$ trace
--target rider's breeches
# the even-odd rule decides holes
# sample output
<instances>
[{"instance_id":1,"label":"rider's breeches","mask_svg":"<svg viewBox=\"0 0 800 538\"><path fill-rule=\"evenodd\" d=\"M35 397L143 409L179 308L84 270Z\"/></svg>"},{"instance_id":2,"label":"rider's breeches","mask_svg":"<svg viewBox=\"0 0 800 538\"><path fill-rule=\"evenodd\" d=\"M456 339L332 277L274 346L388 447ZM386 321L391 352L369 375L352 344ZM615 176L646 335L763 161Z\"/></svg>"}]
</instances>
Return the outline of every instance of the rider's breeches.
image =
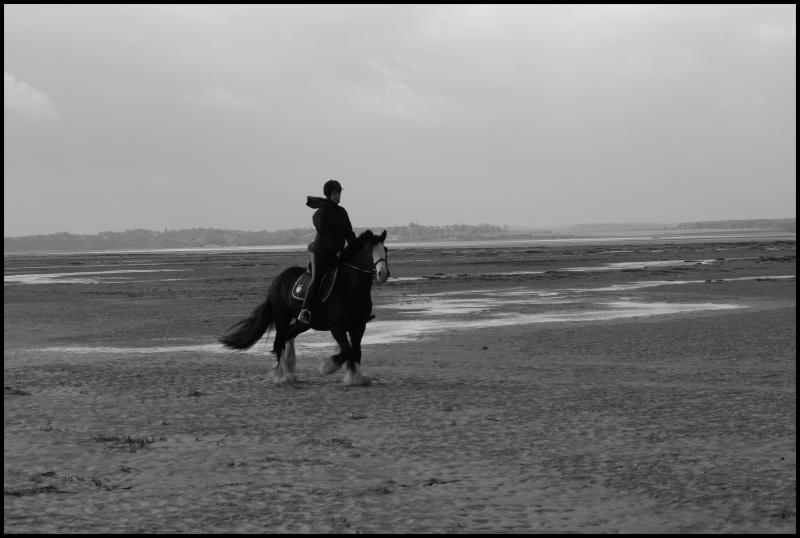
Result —
<instances>
[{"instance_id":1,"label":"rider's breeches","mask_svg":"<svg viewBox=\"0 0 800 538\"><path fill-rule=\"evenodd\" d=\"M319 285L322 278L328 269L336 265L338 259L335 254L321 253L314 252L312 255L312 278L310 282L304 299L302 308L307 309L312 305L319 292Z\"/></svg>"}]
</instances>

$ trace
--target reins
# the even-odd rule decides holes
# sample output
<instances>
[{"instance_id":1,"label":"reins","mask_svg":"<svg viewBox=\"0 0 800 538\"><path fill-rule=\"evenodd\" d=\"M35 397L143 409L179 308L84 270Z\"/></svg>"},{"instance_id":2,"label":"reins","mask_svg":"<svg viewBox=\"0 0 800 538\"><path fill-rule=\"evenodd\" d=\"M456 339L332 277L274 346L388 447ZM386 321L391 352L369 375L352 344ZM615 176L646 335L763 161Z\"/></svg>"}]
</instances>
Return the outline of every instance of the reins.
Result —
<instances>
[{"instance_id":1,"label":"reins","mask_svg":"<svg viewBox=\"0 0 800 538\"><path fill-rule=\"evenodd\" d=\"M386 257L383 257L373 263L370 259L368 262L371 265L369 270L358 267L350 264L341 260L340 261L341 264L347 267L368 275L370 275L373 279L377 279L377 265L382 261L386 263L388 270L388 261ZM365 259L368 259L367 253L367 249L364 250L365 255Z\"/></svg>"},{"instance_id":2,"label":"reins","mask_svg":"<svg viewBox=\"0 0 800 538\"><path fill-rule=\"evenodd\" d=\"M372 276L374 275L374 269L372 270L368 270L364 269L354 266L342 261L340 261L341 264L352 269L356 270L369 275Z\"/></svg>"}]
</instances>

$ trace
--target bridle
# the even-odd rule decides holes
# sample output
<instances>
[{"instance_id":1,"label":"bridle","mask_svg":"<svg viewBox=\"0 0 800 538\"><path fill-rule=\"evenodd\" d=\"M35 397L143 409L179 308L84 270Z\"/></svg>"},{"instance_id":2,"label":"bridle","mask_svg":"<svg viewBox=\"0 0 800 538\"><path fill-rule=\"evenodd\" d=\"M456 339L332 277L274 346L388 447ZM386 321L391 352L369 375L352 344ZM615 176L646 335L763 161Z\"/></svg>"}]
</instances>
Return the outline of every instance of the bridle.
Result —
<instances>
[{"instance_id":1,"label":"bridle","mask_svg":"<svg viewBox=\"0 0 800 538\"><path fill-rule=\"evenodd\" d=\"M365 262L369 266L369 270L355 266L343 261L340 261L341 264L360 272L369 275L373 278L373 281L377 281L377 265L382 261L386 263L387 273L389 273L388 262L388 250L384 245L384 251L387 255L378 259L377 261L373 262L370 254L375 245L375 244L366 243L363 250Z\"/></svg>"}]
</instances>

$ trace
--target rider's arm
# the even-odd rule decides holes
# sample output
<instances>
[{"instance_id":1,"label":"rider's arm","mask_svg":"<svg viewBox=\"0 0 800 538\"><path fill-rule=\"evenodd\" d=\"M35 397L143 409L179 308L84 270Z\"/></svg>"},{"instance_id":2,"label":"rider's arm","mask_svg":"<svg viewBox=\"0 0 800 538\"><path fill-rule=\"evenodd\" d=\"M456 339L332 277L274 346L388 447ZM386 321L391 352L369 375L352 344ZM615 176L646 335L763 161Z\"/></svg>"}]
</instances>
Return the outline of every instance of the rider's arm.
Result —
<instances>
[{"instance_id":1,"label":"rider's arm","mask_svg":"<svg viewBox=\"0 0 800 538\"><path fill-rule=\"evenodd\" d=\"M356 237L353 230L349 217L345 209L344 211L345 231L345 237L348 245L352 244L356 241Z\"/></svg>"}]
</instances>

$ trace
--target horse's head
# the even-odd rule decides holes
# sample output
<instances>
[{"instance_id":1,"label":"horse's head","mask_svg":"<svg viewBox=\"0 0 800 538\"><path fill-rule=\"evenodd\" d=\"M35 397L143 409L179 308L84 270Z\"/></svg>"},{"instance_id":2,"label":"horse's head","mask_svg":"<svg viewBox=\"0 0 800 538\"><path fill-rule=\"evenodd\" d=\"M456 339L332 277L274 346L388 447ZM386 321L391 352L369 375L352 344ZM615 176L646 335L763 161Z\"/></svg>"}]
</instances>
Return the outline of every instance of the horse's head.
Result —
<instances>
[{"instance_id":1,"label":"horse's head","mask_svg":"<svg viewBox=\"0 0 800 538\"><path fill-rule=\"evenodd\" d=\"M388 266L388 250L383 244L386 237L386 230L379 236L374 235L371 230L367 230L360 235L353 244L349 244L343 252L341 256L341 260L349 260L352 268L372 275L378 284L382 284L386 282L390 274Z\"/></svg>"},{"instance_id":2,"label":"horse's head","mask_svg":"<svg viewBox=\"0 0 800 538\"><path fill-rule=\"evenodd\" d=\"M388 250L385 246L384 243L387 233L385 229L382 234L376 237L371 250L372 264L375 279L378 284L383 284L388 280L390 273L388 266Z\"/></svg>"}]
</instances>

